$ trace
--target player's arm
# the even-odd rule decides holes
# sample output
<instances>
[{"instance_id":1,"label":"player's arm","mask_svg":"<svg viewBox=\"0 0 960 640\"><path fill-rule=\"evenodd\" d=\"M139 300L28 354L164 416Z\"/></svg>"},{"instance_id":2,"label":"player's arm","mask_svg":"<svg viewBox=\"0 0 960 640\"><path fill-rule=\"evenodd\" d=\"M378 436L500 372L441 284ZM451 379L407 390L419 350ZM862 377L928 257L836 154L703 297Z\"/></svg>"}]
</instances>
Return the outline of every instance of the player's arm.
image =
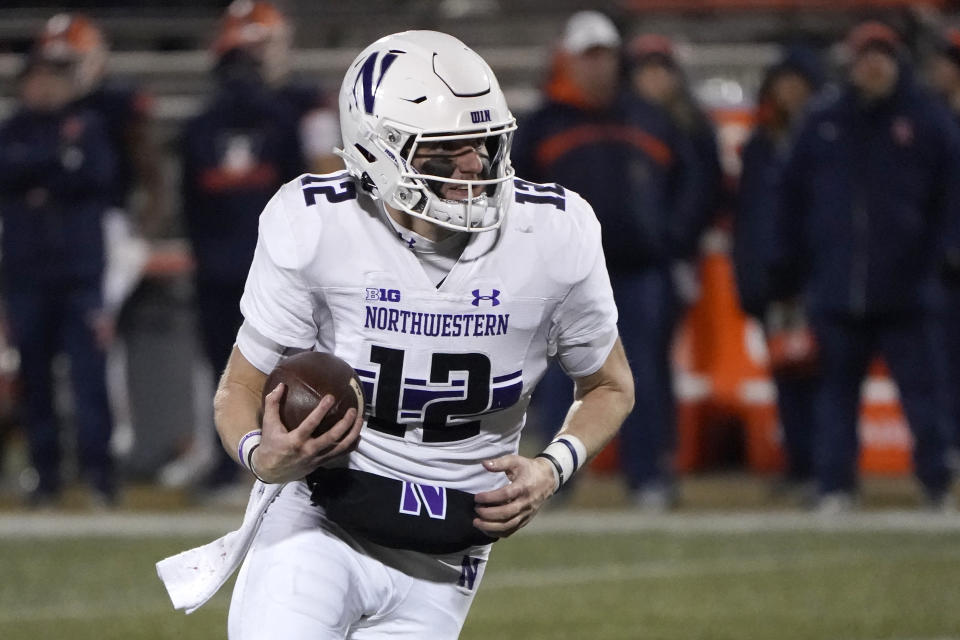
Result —
<instances>
[{"instance_id":1,"label":"player's arm","mask_svg":"<svg viewBox=\"0 0 960 640\"><path fill-rule=\"evenodd\" d=\"M622 423L633 408L634 400L634 385L632 375L621 341L618 337L602 367L594 373L574 380L575 384L574 401L558 437L567 434L577 437L585 446L588 460L596 456L616 434Z\"/></svg>"},{"instance_id":2,"label":"player's arm","mask_svg":"<svg viewBox=\"0 0 960 640\"><path fill-rule=\"evenodd\" d=\"M603 364L596 372L575 379L575 398L564 424L558 436L569 435L578 439L585 448L585 460L579 461L581 465L600 452L618 431L623 421L632 409L634 401L633 378L619 337ZM558 489L558 476L553 462L543 457L527 458L516 454L483 462L488 471L506 473L510 483L493 491L477 494L475 527L496 538L509 536L528 523L544 503Z\"/></svg>"},{"instance_id":3,"label":"player's arm","mask_svg":"<svg viewBox=\"0 0 960 640\"><path fill-rule=\"evenodd\" d=\"M279 414L279 402L283 392L282 384L268 394L264 400L262 422L260 414L262 394L267 375L248 361L238 347L234 346L223 375L220 380L214 402L215 424L224 448L236 460L240 463L238 448L245 435L258 429L262 431L260 444L252 453L252 469L261 480L272 483L286 482L302 478L326 461L348 452L356 446L362 422L362 417L352 408L331 430L312 438L312 433L334 403L331 396L324 397L313 412L296 428L288 432L281 422Z\"/></svg>"}]
</instances>

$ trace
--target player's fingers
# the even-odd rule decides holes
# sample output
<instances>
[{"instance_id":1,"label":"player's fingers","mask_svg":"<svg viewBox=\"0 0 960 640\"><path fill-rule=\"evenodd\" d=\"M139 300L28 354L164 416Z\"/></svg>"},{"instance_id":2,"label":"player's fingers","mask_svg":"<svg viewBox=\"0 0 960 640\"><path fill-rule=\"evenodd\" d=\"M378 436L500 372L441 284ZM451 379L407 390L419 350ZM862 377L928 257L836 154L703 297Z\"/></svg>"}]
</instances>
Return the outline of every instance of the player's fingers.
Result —
<instances>
[{"instance_id":1,"label":"player's fingers","mask_svg":"<svg viewBox=\"0 0 960 640\"><path fill-rule=\"evenodd\" d=\"M503 505L495 506L477 506L474 511L482 522L489 523L503 523L508 522L528 510L527 506L514 502Z\"/></svg>"},{"instance_id":2,"label":"player's fingers","mask_svg":"<svg viewBox=\"0 0 960 640\"><path fill-rule=\"evenodd\" d=\"M336 430L337 434L336 439L338 443L352 441L359 432L362 425L362 420L357 409L350 408L344 415L331 431Z\"/></svg>"},{"instance_id":3,"label":"player's fingers","mask_svg":"<svg viewBox=\"0 0 960 640\"><path fill-rule=\"evenodd\" d=\"M312 439L304 445L309 454L317 457L330 458L347 451L353 444L359 431L354 429L356 422L356 409L351 408L344 415L330 430Z\"/></svg>"},{"instance_id":4,"label":"player's fingers","mask_svg":"<svg viewBox=\"0 0 960 640\"><path fill-rule=\"evenodd\" d=\"M488 522L478 518L473 521L474 527L491 536L500 538L510 536L527 523L529 517L525 514L521 514L505 522Z\"/></svg>"},{"instance_id":5,"label":"player's fingers","mask_svg":"<svg viewBox=\"0 0 960 640\"><path fill-rule=\"evenodd\" d=\"M264 413L261 428L263 430L271 430L282 427L282 422L279 415L279 402L282 397L286 387L284 383L279 383L276 387L267 394L264 399Z\"/></svg>"},{"instance_id":6,"label":"player's fingers","mask_svg":"<svg viewBox=\"0 0 960 640\"><path fill-rule=\"evenodd\" d=\"M350 431L344 441L348 441L347 451L352 451L356 449L360 442L360 434L364 421L362 411L357 410L355 419Z\"/></svg>"},{"instance_id":7,"label":"player's fingers","mask_svg":"<svg viewBox=\"0 0 960 640\"><path fill-rule=\"evenodd\" d=\"M497 489L486 492L482 492L475 495L475 503L479 505L493 506L507 504L515 500L520 495L520 489L515 484L511 483Z\"/></svg>"},{"instance_id":8,"label":"player's fingers","mask_svg":"<svg viewBox=\"0 0 960 640\"><path fill-rule=\"evenodd\" d=\"M348 438L354 426L356 415L356 410L351 408L328 430L314 439L318 447L329 449L335 447Z\"/></svg>"},{"instance_id":9,"label":"player's fingers","mask_svg":"<svg viewBox=\"0 0 960 640\"><path fill-rule=\"evenodd\" d=\"M509 455L503 456L497 458L483 461L483 465L489 472L501 472L509 474L516 470L522 458L514 453Z\"/></svg>"},{"instance_id":10,"label":"player's fingers","mask_svg":"<svg viewBox=\"0 0 960 640\"><path fill-rule=\"evenodd\" d=\"M335 401L334 396L327 394L321 398L317 405L291 433L302 442L305 442L312 438L312 434L316 428L323 419L328 411Z\"/></svg>"},{"instance_id":11,"label":"player's fingers","mask_svg":"<svg viewBox=\"0 0 960 640\"><path fill-rule=\"evenodd\" d=\"M357 410L351 408L345 413L343 417L331 431L335 429L334 438L335 443L331 455L339 455L353 448L358 438L360 431L357 427Z\"/></svg>"}]
</instances>

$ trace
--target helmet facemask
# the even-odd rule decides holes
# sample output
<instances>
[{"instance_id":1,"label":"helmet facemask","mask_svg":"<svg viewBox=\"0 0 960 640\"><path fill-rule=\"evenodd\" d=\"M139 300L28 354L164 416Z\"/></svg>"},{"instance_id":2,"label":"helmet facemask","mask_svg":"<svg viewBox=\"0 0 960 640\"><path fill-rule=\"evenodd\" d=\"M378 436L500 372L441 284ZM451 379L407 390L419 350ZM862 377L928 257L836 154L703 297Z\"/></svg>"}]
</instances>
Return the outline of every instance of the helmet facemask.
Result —
<instances>
[{"instance_id":1,"label":"helmet facemask","mask_svg":"<svg viewBox=\"0 0 960 640\"><path fill-rule=\"evenodd\" d=\"M475 232L490 230L499 226L501 220L497 213L502 210L510 194L514 173L509 161L509 151L515 126L512 122L508 125L450 133L403 132L395 125L387 126L385 135L380 138L387 156L396 162L399 179L391 194L381 194L387 203L404 212L450 229ZM475 176L464 177L459 169L465 161L462 156L475 153L479 166Z\"/></svg>"}]
</instances>

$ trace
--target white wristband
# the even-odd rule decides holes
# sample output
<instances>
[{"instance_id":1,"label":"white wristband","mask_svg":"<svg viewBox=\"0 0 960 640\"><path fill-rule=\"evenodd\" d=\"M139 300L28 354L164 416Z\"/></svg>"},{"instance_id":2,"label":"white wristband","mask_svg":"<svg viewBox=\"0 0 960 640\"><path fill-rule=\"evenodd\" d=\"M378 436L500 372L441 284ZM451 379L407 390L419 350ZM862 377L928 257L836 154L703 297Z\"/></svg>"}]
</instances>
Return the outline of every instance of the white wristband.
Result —
<instances>
[{"instance_id":1,"label":"white wristband","mask_svg":"<svg viewBox=\"0 0 960 640\"><path fill-rule=\"evenodd\" d=\"M587 457L586 447L579 438L570 434L563 434L550 443L538 456L547 459L552 465L557 483L556 490L563 486L585 462Z\"/></svg>"},{"instance_id":2,"label":"white wristband","mask_svg":"<svg viewBox=\"0 0 960 640\"><path fill-rule=\"evenodd\" d=\"M256 471L253 466L252 459L253 453L260 444L262 437L262 430L254 430L245 434L241 439L238 445L238 458L242 466L249 470L260 482L265 482Z\"/></svg>"}]
</instances>

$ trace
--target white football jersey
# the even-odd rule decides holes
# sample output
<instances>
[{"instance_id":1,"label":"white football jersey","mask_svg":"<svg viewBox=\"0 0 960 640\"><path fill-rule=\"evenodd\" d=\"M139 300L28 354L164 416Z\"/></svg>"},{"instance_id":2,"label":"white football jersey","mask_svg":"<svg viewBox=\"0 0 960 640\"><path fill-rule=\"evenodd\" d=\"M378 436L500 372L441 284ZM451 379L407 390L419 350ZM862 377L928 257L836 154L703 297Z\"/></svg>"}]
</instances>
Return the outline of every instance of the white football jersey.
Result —
<instances>
[{"instance_id":1,"label":"white football jersey","mask_svg":"<svg viewBox=\"0 0 960 640\"><path fill-rule=\"evenodd\" d=\"M514 200L500 229L472 235L458 262L438 287L430 280L416 256L386 220L381 204L364 192L348 173L305 175L284 185L267 205L260 219L259 240L240 306L246 322L265 337L283 346L332 352L354 366L364 387L367 416L358 448L341 462L350 468L413 483L447 487L474 493L495 488L507 482L502 474L493 474L482 468L481 461L516 452L530 395L547 368L548 356L577 345L594 345L586 358L580 350L577 361L561 363L573 377L591 374L603 364L616 338L617 314L602 252L599 225L591 208L580 196L557 185L539 185L516 179ZM240 339L237 346L252 363L267 372L274 363L256 359Z\"/></svg>"}]
</instances>

